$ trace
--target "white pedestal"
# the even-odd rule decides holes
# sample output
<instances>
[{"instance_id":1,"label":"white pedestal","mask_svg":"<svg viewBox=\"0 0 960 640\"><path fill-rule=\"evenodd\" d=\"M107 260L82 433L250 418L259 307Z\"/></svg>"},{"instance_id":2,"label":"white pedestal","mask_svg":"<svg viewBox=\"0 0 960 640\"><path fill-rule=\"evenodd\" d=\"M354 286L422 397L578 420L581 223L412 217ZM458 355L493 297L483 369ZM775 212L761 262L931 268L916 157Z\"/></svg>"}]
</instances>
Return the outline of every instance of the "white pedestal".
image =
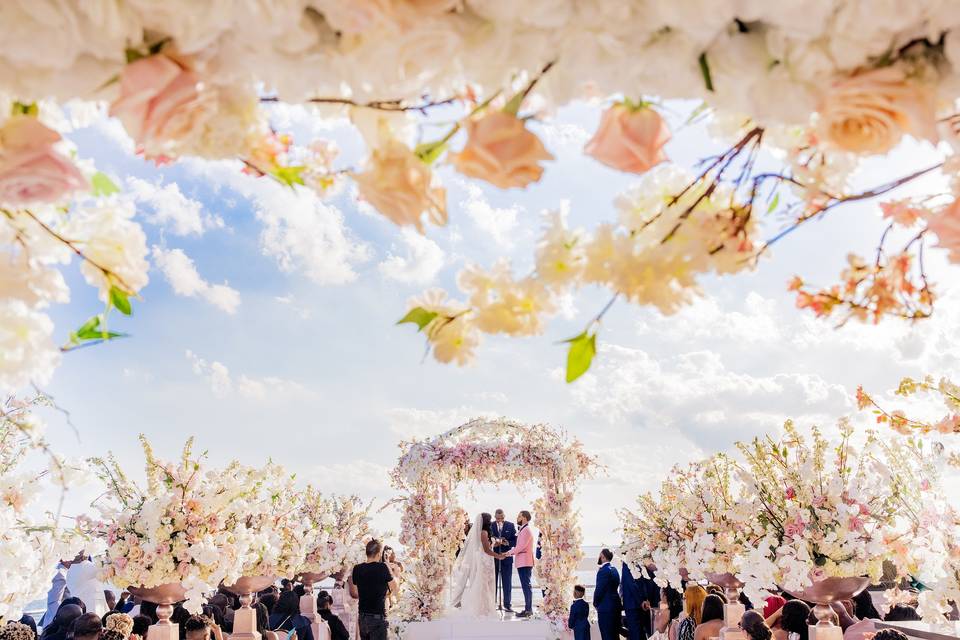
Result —
<instances>
[{"instance_id":1,"label":"white pedestal","mask_svg":"<svg viewBox=\"0 0 960 640\"><path fill-rule=\"evenodd\" d=\"M252 608L239 608L234 613L233 633L229 635L231 640L261 640L261 634L257 631L256 616L256 610Z\"/></svg>"},{"instance_id":2,"label":"white pedestal","mask_svg":"<svg viewBox=\"0 0 960 640\"><path fill-rule=\"evenodd\" d=\"M506 621L492 620L459 619L444 619L409 623L401 636L401 640L454 640L458 639L483 640L523 639L532 640L552 640L554 636L549 623L544 620Z\"/></svg>"},{"instance_id":3,"label":"white pedestal","mask_svg":"<svg viewBox=\"0 0 960 640\"><path fill-rule=\"evenodd\" d=\"M179 640L179 624L169 623L163 624L155 624L148 627L148 634L151 640Z\"/></svg>"},{"instance_id":4,"label":"white pedestal","mask_svg":"<svg viewBox=\"0 0 960 640\"><path fill-rule=\"evenodd\" d=\"M841 627L834 625L812 625L808 627L809 640L843 640L843 632Z\"/></svg>"},{"instance_id":5,"label":"white pedestal","mask_svg":"<svg viewBox=\"0 0 960 640\"><path fill-rule=\"evenodd\" d=\"M719 632L719 636L720 640L746 640L746 636L743 631L739 628L739 624L745 611L744 605L738 603L724 604L724 626Z\"/></svg>"},{"instance_id":6,"label":"white pedestal","mask_svg":"<svg viewBox=\"0 0 960 640\"><path fill-rule=\"evenodd\" d=\"M307 593L300 598L300 613L310 621L312 633L315 640L330 640L330 632L328 624L318 615L316 596L311 593Z\"/></svg>"}]
</instances>

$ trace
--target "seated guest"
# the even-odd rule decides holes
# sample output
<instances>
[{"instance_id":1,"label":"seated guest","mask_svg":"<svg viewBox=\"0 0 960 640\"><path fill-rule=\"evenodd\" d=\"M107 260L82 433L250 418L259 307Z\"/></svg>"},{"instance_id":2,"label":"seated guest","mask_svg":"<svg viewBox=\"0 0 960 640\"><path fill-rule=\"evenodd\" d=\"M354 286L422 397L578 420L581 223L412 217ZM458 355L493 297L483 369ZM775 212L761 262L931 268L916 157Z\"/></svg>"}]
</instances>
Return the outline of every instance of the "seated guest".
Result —
<instances>
[{"instance_id":1,"label":"seated guest","mask_svg":"<svg viewBox=\"0 0 960 640\"><path fill-rule=\"evenodd\" d=\"M115 629L104 629L101 633L99 637L100 640L128 640L128 637L123 635L121 632Z\"/></svg>"},{"instance_id":2,"label":"seated guest","mask_svg":"<svg viewBox=\"0 0 960 640\"><path fill-rule=\"evenodd\" d=\"M103 625L105 630L115 630L121 633L125 639L133 632L134 621L132 617L126 614L117 612L109 612L104 616Z\"/></svg>"},{"instance_id":3,"label":"seated guest","mask_svg":"<svg viewBox=\"0 0 960 640\"><path fill-rule=\"evenodd\" d=\"M325 591L321 591L318 595L318 613L322 619L326 622L330 630L330 634L331 640L349 640L349 633L340 618L331 611L331 606L333 602L332 597Z\"/></svg>"},{"instance_id":4,"label":"seated guest","mask_svg":"<svg viewBox=\"0 0 960 640\"><path fill-rule=\"evenodd\" d=\"M904 604L898 604L893 606L884 618L885 621L917 621L922 619L917 613L915 607Z\"/></svg>"},{"instance_id":5,"label":"seated guest","mask_svg":"<svg viewBox=\"0 0 960 640\"><path fill-rule=\"evenodd\" d=\"M261 603L267 608L268 614L272 614L277 602L279 597L278 593L272 591L260 596L259 601Z\"/></svg>"},{"instance_id":6,"label":"seated guest","mask_svg":"<svg viewBox=\"0 0 960 640\"><path fill-rule=\"evenodd\" d=\"M296 630L298 640L314 640L310 621L300 614L299 598L293 590L282 591L273 614L269 617L268 628L275 631L285 631ZM282 638L285 634L277 634Z\"/></svg>"},{"instance_id":7,"label":"seated guest","mask_svg":"<svg viewBox=\"0 0 960 640\"><path fill-rule=\"evenodd\" d=\"M131 633L131 639L134 635L141 640L146 640L148 629L154 623L147 615L138 615L133 617L133 625Z\"/></svg>"},{"instance_id":8,"label":"seated guest","mask_svg":"<svg viewBox=\"0 0 960 640\"><path fill-rule=\"evenodd\" d=\"M98 640L103 628L100 616L94 612L90 612L82 615L75 619L71 626L73 640Z\"/></svg>"},{"instance_id":9,"label":"seated guest","mask_svg":"<svg viewBox=\"0 0 960 640\"><path fill-rule=\"evenodd\" d=\"M151 625L157 623L158 619L157 612L157 604L144 601L141 603L140 610L140 615L143 615L147 617L151 620Z\"/></svg>"},{"instance_id":10,"label":"seated guest","mask_svg":"<svg viewBox=\"0 0 960 640\"><path fill-rule=\"evenodd\" d=\"M571 605L568 620L568 628L573 632L574 640L590 640L589 605L584 599L585 593L585 588L581 585L574 586L574 600Z\"/></svg>"},{"instance_id":11,"label":"seated guest","mask_svg":"<svg viewBox=\"0 0 960 640\"><path fill-rule=\"evenodd\" d=\"M861 620L868 619L872 619L879 620L881 617L874 604L873 599L869 591L865 589L853 598L854 612L854 616Z\"/></svg>"},{"instance_id":12,"label":"seated guest","mask_svg":"<svg viewBox=\"0 0 960 640\"><path fill-rule=\"evenodd\" d=\"M185 631L185 640L211 640L220 638L219 629L208 616L201 615L191 615L183 624Z\"/></svg>"},{"instance_id":13,"label":"seated guest","mask_svg":"<svg viewBox=\"0 0 960 640\"><path fill-rule=\"evenodd\" d=\"M696 627L694 635L694 640L707 640L718 637L720 629L724 626L724 601L714 593L706 596L703 602L700 622Z\"/></svg>"},{"instance_id":14,"label":"seated guest","mask_svg":"<svg viewBox=\"0 0 960 640\"><path fill-rule=\"evenodd\" d=\"M874 640L909 640L908 636L901 631L896 629L885 628L878 631L874 637Z\"/></svg>"},{"instance_id":15,"label":"seated guest","mask_svg":"<svg viewBox=\"0 0 960 640\"><path fill-rule=\"evenodd\" d=\"M707 591L700 586L695 584L687 587L684 593L685 610L686 616L680 621L678 629L678 636L679 640L694 640L696 626L700 624L701 620L703 603L707 595Z\"/></svg>"},{"instance_id":16,"label":"seated guest","mask_svg":"<svg viewBox=\"0 0 960 640\"><path fill-rule=\"evenodd\" d=\"M12 621L8 623L0 626L0 640L34 640L36 632L27 625L17 622Z\"/></svg>"},{"instance_id":17,"label":"seated guest","mask_svg":"<svg viewBox=\"0 0 960 640\"><path fill-rule=\"evenodd\" d=\"M765 620L768 619L781 609L786 602L786 601L782 596L776 595L772 595L766 598L762 614Z\"/></svg>"},{"instance_id":18,"label":"seated guest","mask_svg":"<svg viewBox=\"0 0 960 640\"><path fill-rule=\"evenodd\" d=\"M678 640L678 631L679 619L683 611L683 598L679 591L670 587L666 587L662 589L661 598L661 603L666 603L667 607L661 607L657 612L654 626L656 631L666 635L669 640Z\"/></svg>"},{"instance_id":19,"label":"seated guest","mask_svg":"<svg viewBox=\"0 0 960 640\"><path fill-rule=\"evenodd\" d=\"M740 626L749 639L747 640L772 640L772 631L767 625L763 616L758 612L754 610L748 610L743 615L741 621Z\"/></svg>"},{"instance_id":20,"label":"seated guest","mask_svg":"<svg viewBox=\"0 0 960 640\"><path fill-rule=\"evenodd\" d=\"M44 628L41 636L41 640L66 640L68 632L74 621L84 613L79 604L61 604L52 621L48 626Z\"/></svg>"},{"instance_id":21,"label":"seated guest","mask_svg":"<svg viewBox=\"0 0 960 640\"><path fill-rule=\"evenodd\" d=\"M37 625L33 617L29 615L24 614L19 621L19 623L28 626L32 631L35 639L37 636Z\"/></svg>"},{"instance_id":22,"label":"seated guest","mask_svg":"<svg viewBox=\"0 0 960 640\"><path fill-rule=\"evenodd\" d=\"M807 604L798 600L789 600L779 611L779 623L778 628L774 629L774 640L808 640L808 621L811 611Z\"/></svg>"}]
</instances>

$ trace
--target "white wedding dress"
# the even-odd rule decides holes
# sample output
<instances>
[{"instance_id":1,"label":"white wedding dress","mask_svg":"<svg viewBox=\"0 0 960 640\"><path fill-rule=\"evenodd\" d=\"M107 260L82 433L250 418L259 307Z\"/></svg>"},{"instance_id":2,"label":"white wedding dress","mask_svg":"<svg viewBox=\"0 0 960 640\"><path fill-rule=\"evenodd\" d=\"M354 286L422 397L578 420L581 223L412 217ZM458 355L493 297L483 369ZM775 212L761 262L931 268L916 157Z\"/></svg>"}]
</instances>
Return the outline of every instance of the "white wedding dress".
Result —
<instances>
[{"instance_id":1,"label":"white wedding dress","mask_svg":"<svg viewBox=\"0 0 960 640\"><path fill-rule=\"evenodd\" d=\"M449 612L451 616L478 618L494 617L496 608L494 559L484 552L481 539L482 516L478 515L455 562L452 575Z\"/></svg>"}]
</instances>

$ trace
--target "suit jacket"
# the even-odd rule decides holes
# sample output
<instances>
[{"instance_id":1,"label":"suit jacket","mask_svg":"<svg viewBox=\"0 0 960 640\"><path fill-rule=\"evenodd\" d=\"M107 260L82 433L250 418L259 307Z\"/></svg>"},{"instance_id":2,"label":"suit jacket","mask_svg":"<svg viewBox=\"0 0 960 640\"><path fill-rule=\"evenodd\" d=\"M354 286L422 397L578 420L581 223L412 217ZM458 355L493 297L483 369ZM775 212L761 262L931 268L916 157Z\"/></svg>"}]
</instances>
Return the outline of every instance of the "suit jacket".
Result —
<instances>
[{"instance_id":1,"label":"suit jacket","mask_svg":"<svg viewBox=\"0 0 960 640\"><path fill-rule=\"evenodd\" d=\"M622 562L622 573L620 591L622 598L623 608L626 610L639 609L642 607L642 603L646 598L645 590L641 584L633 577L629 566L626 562Z\"/></svg>"},{"instance_id":2,"label":"suit jacket","mask_svg":"<svg viewBox=\"0 0 960 640\"><path fill-rule=\"evenodd\" d=\"M589 614L589 606L584 599L576 599L571 606L568 621L568 626L573 632L574 636L574 640L590 640L590 626L588 618Z\"/></svg>"},{"instance_id":3,"label":"suit jacket","mask_svg":"<svg viewBox=\"0 0 960 640\"><path fill-rule=\"evenodd\" d=\"M617 612L621 610L620 598L618 594L618 588L620 581L619 575L616 570L609 563L605 563L598 571L596 580L596 584L593 596L593 603L594 607L598 613L606 613Z\"/></svg>"},{"instance_id":4,"label":"suit jacket","mask_svg":"<svg viewBox=\"0 0 960 640\"><path fill-rule=\"evenodd\" d=\"M534 546L532 533L530 529L527 525L523 525L518 533L516 545L509 553L515 557L516 561L517 568L534 567Z\"/></svg>"},{"instance_id":5,"label":"suit jacket","mask_svg":"<svg viewBox=\"0 0 960 640\"><path fill-rule=\"evenodd\" d=\"M636 579L641 588L643 599L649 602L652 608L659 608L660 600L660 588L653 579L655 572L648 572L651 577L647 578L648 570L642 570Z\"/></svg>"},{"instance_id":6,"label":"suit jacket","mask_svg":"<svg viewBox=\"0 0 960 640\"><path fill-rule=\"evenodd\" d=\"M494 520L491 524L491 530L490 534L491 538L502 538L507 541L508 545L498 545L494 547L494 551L498 553L505 553L515 546L517 541L517 533L514 523L507 521L503 522L502 527Z\"/></svg>"}]
</instances>

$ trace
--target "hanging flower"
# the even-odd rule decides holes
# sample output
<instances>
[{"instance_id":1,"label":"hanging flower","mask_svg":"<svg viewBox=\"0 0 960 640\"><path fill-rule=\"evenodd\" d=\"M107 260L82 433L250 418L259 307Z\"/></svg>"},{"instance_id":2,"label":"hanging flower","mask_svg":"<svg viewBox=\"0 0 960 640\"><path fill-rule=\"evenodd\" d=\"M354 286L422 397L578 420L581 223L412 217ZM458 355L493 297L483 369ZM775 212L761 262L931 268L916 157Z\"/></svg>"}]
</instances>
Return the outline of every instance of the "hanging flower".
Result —
<instances>
[{"instance_id":1,"label":"hanging flower","mask_svg":"<svg viewBox=\"0 0 960 640\"><path fill-rule=\"evenodd\" d=\"M584 148L585 153L603 164L621 171L639 174L668 159L663 149L671 137L669 128L658 112L648 106L643 105L636 107L627 103L618 103L609 108L603 113L598 130Z\"/></svg>"},{"instance_id":2,"label":"hanging flower","mask_svg":"<svg viewBox=\"0 0 960 640\"><path fill-rule=\"evenodd\" d=\"M40 122L37 118L26 115L16 115L9 118L0 129L0 204L16 207L39 203L57 203L71 193L88 187L87 181L73 163L55 149L54 145L61 140L60 135Z\"/></svg>"},{"instance_id":3,"label":"hanging flower","mask_svg":"<svg viewBox=\"0 0 960 640\"><path fill-rule=\"evenodd\" d=\"M478 119L468 121L466 125L468 136L467 144L460 153L452 155L450 159L457 170L466 176L483 180L500 188L525 187L541 178L544 169L537 163L554 159L536 136L525 128L523 121L511 114L500 111L492 111Z\"/></svg>"}]
</instances>

